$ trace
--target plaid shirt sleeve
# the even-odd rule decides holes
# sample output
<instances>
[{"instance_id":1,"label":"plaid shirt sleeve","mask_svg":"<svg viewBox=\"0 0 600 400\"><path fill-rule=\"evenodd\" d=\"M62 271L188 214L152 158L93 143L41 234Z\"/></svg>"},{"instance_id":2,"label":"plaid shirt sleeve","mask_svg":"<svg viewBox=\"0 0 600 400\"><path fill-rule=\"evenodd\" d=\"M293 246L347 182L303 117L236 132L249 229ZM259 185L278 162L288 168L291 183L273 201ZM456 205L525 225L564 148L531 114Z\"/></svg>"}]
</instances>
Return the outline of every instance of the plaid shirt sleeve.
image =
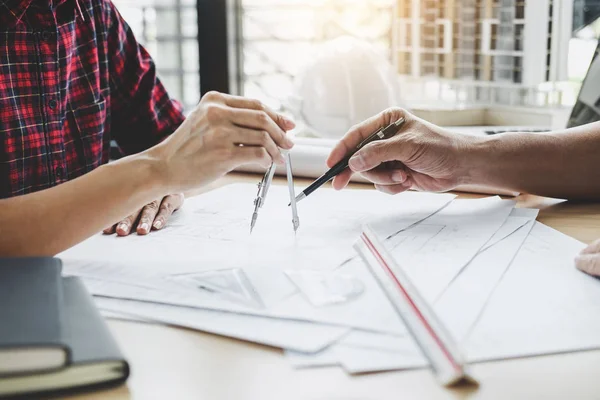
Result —
<instances>
[{"instance_id":1,"label":"plaid shirt sleeve","mask_svg":"<svg viewBox=\"0 0 600 400\"><path fill-rule=\"evenodd\" d=\"M112 116L110 129L113 136L122 151L126 154L133 154L144 150L158 143L177 129L184 119L181 105L175 100L170 98L165 88L156 74L156 66L147 51L137 41L132 31L111 1L107 0L106 16L107 36L106 40L109 57L109 69L111 98L110 107Z\"/></svg>"}]
</instances>

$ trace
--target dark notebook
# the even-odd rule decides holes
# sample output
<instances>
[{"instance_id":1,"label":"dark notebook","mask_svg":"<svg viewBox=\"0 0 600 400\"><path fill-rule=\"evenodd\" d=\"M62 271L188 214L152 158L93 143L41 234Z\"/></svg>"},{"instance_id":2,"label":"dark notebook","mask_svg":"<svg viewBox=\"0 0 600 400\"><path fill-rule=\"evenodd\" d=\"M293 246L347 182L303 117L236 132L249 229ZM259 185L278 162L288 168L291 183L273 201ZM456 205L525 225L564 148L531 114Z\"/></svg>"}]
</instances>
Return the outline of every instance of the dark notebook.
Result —
<instances>
[{"instance_id":1,"label":"dark notebook","mask_svg":"<svg viewBox=\"0 0 600 400\"><path fill-rule=\"evenodd\" d=\"M63 295L60 260L51 258L23 258L19 259L0 259L0 375L17 374L57 369L65 366L69 359L69 350L62 340L61 310L63 301Z\"/></svg>"},{"instance_id":2,"label":"dark notebook","mask_svg":"<svg viewBox=\"0 0 600 400\"><path fill-rule=\"evenodd\" d=\"M129 374L129 367L112 337L101 315L95 307L92 299L79 279L74 277L67 277L62 280L62 295L56 295L62 300L57 313L60 317L60 341L69 351L69 356L65 366L59 369L53 369L46 372L33 372L17 375L16 374L0 376L0 397L30 394L53 393L63 393L91 388L120 384L126 380ZM26 285L21 290L28 291L30 286Z\"/></svg>"}]
</instances>

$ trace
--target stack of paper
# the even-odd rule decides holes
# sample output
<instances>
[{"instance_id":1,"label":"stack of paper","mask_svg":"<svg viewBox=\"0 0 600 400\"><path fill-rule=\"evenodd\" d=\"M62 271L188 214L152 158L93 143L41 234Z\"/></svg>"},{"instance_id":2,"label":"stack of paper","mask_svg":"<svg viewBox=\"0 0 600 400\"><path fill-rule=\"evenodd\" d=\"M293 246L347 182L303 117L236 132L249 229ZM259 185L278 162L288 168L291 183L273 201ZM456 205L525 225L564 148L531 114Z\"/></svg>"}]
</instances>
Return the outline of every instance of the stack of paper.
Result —
<instances>
[{"instance_id":1,"label":"stack of paper","mask_svg":"<svg viewBox=\"0 0 600 400\"><path fill-rule=\"evenodd\" d=\"M253 234L248 234L254 185L232 185L188 201L167 228L146 237L132 236L125 238L98 235L62 254L66 273L81 276L97 300L98 307L114 316L177 325L283 348L289 361L298 367L337 365L352 373L423 367L427 364L378 284L351 248L366 222L385 240L389 249L425 297L430 302L471 361L477 361L600 347L600 335L594 334L600 326L600 282L572 268L574 258L584 245L535 221L537 210L515 209L515 203L495 196L476 200L455 200L453 195L409 192L394 197L371 191L334 191L321 189L299 204L301 226L296 236L293 232L286 188L272 187Z\"/></svg>"}]
</instances>

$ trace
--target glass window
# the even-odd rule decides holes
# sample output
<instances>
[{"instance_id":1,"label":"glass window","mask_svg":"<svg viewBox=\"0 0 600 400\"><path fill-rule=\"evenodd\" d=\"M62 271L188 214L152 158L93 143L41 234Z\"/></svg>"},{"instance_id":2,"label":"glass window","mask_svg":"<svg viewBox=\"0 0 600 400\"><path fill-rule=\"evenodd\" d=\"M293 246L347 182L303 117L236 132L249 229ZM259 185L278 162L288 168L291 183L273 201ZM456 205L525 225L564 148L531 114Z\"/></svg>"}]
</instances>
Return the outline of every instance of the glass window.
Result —
<instances>
[{"instance_id":1,"label":"glass window","mask_svg":"<svg viewBox=\"0 0 600 400\"><path fill-rule=\"evenodd\" d=\"M149 52L155 61L159 77L172 97L182 102L186 110L192 109L198 102L200 97L199 68L197 33L197 13L195 0L113 0L123 17L131 27L137 39Z\"/></svg>"},{"instance_id":2,"label":"glass window","mask_svg":"<svg viewBox=\"0 0 600 400\"><path fill-rule=\"evenodd\" d=\"M390 60L392 59L392 32L394 0L272 0L241 0L242 25L242 83L244 95L256 98L275 109L283 109L293 88L294 79L303 66L309 62L321 44L341 36L351 36L369 41ZM407 32L405 46L410 44L410 32ZM408 8L408 3L402 10Z\"/></svg>"}]
</instances>

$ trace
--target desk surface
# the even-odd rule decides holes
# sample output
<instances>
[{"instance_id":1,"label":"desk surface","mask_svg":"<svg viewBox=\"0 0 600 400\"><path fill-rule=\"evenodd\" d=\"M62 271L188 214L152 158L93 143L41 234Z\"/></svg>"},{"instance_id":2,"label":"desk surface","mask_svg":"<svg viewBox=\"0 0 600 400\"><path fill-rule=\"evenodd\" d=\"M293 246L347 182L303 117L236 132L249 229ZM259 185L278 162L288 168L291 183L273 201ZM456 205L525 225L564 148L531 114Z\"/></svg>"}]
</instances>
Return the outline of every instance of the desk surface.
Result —
<instances>
[{"instance_id":1,"label":"desk surface","mask_svg":"<svg viewBox=\"0 0 600 400\"><path fill-rule=\"evenodd\" d=\"M132 374L126 386L89 395L73 397L73 399L194 399L326 400L391 399L443 399L466 398L472 399L557 398L600 399L600 380L597 375L600 364L600 351L584 352L478 364L472 367L472 371L482 384L476 389L464 387L450 390L439 387L427 370L382 373L351 377L337 367L316 369L295 370L285 361L280 350L205 333L185 329L112 320L108 324L132 366ZM600 237L600 204L573 203L525 195L517 199L520 207L541 208L539 221L587 243ZM231 174L211 187L242 181L259 181L254 175ZM464 193L463 198L482 197ZM355 188L369 188L366 184Z\"/></svg>"}]
</instances>

